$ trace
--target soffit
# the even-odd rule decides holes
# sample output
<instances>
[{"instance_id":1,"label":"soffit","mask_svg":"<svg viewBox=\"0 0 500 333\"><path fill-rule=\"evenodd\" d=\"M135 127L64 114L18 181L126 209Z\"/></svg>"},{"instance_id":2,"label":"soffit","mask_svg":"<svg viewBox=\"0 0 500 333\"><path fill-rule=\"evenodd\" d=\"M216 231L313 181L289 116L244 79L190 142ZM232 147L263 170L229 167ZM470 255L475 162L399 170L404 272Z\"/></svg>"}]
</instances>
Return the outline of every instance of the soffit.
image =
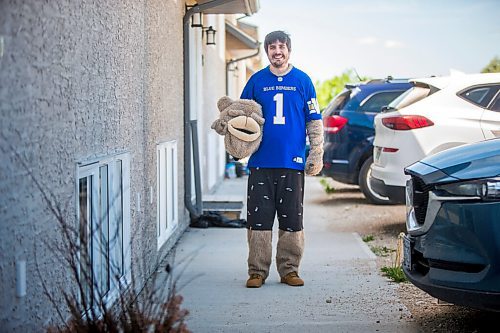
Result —
<instances>
[{"instance_id":1,"label":"soffit","mask_svg":"<svg viewBox=\"0 0 500 333\"><path fill-rule=\"evenodd\" d=\"M226 35L226 49L230 50L258 49L260 47L260 43L252 37L242 30L227 21L225 25Z\"/></svg>"},{"instance_id":2,"label":"soffit","mask_svg":"<svg viewBox=\"0 0 500 333\"><path fill-rule=\"evenodd\" d=\"M252 15L256 13L260 8L259 0L230 0L225 2L221 0L221 4L215 7L209 8L203 11L204 14L241 14ZM201 5L207 4L211 2L215 2L217 0L198 0L196 4Z\"/></svg>"}]
</instances>

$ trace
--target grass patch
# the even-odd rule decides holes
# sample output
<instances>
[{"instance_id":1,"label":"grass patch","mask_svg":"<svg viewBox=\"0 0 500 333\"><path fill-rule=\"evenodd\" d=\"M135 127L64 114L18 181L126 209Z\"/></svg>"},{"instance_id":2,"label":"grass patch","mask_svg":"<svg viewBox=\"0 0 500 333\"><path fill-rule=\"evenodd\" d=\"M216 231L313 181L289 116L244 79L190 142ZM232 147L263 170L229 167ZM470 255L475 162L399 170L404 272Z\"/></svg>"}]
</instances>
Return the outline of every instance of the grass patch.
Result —
<instances>
[{"instance_id":1,"label":"grass patch","mask_svg":"<svg viewBox=\"0 0 500 333\"><path fill-rule=\"evenodd\" d=\"M408 281L401 267L402 266L392 267L388 267L386 266L381 268L381 270L384 274L383 275L387 277L391 280L398 283L404 282L408 282Z\"/></svg>"},{"instance_id":2,"label":"grass patch","mask_svg":"<svg viewBox=\"0 0 500 333\"><path fill-rule=\"evenodd\" d=\"M396 251L396 250L389 248L388 248L385 246L371 246L370 248L373 253L378 256L382 257L386 257L390 255L392 253Z\"/></svg>"},{"instance_id":3,"label":"grass patch","mask_svg":"<svg viewBox=\"0 0 500 333\"><path fill-rule=\"evenodd\" d=\"M374 240L375 239L373 235L367 235L362 237L363 242L369 242Z\"/></svg>"},{"instance_id":4,"label":"grass patch","mask_svg":"<svg viewBox=\"0 0 500 333\"><path fill-rule=\"evenodd\" d=\"M397 250L389 249L384 246L380 248L381 252L387 255L392 252L396 252L395 258L394 258L392 266L389 267L385 266L380 269L383 275L387 277L394 282L398 283L405 282L409 282L402 268L403 243L404 232L398 235L398 241ZM372 251L376 252L372 248Z\"/></svg>"},{"instance_id":5,"label":"grass patch","mask_svg":"<svg viewBox=\"0 0 500 333\"><path fill-rule=\"evenodd\" d=\"M333 193L335 192L335 188L330 184L326 178L322 178L321 180L320 178L320 183L323 187L326 193Z\"/></svg>"}]
</instances>

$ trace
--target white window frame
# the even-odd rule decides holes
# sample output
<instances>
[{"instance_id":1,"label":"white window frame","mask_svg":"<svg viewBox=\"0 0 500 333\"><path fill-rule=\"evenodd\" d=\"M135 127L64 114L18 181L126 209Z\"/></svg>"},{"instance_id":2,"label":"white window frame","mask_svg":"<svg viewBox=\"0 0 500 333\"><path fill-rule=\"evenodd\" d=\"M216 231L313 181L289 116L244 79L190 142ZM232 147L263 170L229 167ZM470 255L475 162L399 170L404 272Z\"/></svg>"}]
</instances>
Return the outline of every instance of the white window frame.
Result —
<instances>
[{"instance_id":1,"label":"white window frame","mask_svg":"<svg viewBox=\"0 0 500 333\"><path fill-rule=\"evenodd\" d=\"M177 140L162 142L157 145L157 245L158 251L172 235L178 225L178 169Z\"/></svg>"},{"instance_id":2,"label":"white window frame","mask_svg":"<svg viewBox=\"0 0 500 333\"><path fill-rule=\"evenodd\" d=\"M89 251L91 258L93 284L92 289L92 305L100 297L106 303L110 303L116 300L122 287L130 285L131 279L131 258L130 251L131 247L130 226L130 153L124 153L86 162L78 162L76 169L76 209L77 221L81 226L80 205L80 180L87 178L87 216L90 216L90 223L86 223L88 239L90 246ZM101 205L105 199L101 193L100 180L100 168L107 168L106 188L107 192L107 213L103 214L99 212ZM109 284L104 291L103 282L97 280L102 277L102 267L107 269L105 273L109 280ZM108 235L101 234L102 226L107 223ZM101 255L106 250L106 256ZM118 282L114 277L119 276ZM116 230L113 237L113 230Z\"/></svg>"}]
</instances>

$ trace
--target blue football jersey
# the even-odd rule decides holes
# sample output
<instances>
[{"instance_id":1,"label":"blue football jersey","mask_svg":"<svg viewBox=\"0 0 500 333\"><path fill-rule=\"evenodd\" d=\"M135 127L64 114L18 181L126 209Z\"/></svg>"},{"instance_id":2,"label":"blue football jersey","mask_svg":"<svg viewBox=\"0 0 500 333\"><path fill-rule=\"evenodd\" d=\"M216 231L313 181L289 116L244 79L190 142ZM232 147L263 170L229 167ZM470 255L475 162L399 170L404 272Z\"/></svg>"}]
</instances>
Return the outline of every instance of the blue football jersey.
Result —
<instances>
[{"instance_id":1,"label":"blue football jersey","mask_svg":"<svg viewBox=\"0 0 500 333\"><path fill-rule=\"evenodd\" d=\"M316 93L312 81L306 73L294 67L284 75L280 76L273 74L268 66L252 75L241 94L241 99L252 99L261 105L265 120L262 139L258 150L251 155L248 163L248 167L279 168L286 168L304 170L305 162L306 128L306 123L312 120L318 120L322 118L316 98Z\"/></svg>"}]
</instances>

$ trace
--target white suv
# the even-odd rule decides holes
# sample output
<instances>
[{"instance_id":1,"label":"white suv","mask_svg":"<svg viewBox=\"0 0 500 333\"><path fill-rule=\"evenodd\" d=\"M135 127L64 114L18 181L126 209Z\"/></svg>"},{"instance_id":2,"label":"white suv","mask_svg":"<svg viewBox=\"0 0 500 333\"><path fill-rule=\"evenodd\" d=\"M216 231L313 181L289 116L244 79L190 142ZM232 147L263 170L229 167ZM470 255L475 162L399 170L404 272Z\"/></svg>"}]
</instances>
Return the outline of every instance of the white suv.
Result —
<instances>
[{"instance_id":1,"label":"white suv","mask_svg":"<svg viewBox=\"0 0 500 333\"><path fill-rule=\"evenodd\" d=\"M388 198L393 203L405 203L405 181L410 177L404 174L404 168L426 156L457 146L500 136L500 73L485 73L481 74L457 74L445 77L433 77L409 80L414 86L394 100L384 111L374 117L375 133L373 157L370 184L377 193Z\"/></svg>"}]
</instances>

